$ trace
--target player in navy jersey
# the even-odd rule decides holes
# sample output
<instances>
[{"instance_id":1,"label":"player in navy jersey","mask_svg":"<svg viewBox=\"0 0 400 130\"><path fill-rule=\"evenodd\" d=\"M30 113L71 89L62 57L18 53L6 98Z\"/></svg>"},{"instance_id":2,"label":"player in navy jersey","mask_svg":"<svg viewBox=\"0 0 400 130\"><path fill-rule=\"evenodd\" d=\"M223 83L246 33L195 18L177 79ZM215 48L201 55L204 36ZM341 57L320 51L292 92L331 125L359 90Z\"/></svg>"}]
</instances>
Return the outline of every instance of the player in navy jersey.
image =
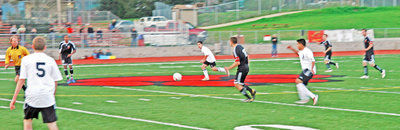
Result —
<instances>
[{"instance_id":1,"label":"player in navy jersey","mask_svg":"<svg viewBox=\"0 0 400 130\"><path fill-rule=\"evenodd\" d=\"M324 71L327 72L332 72L332 70L330 66L331 65L335 65L337 69L339 68L339 64L337 63L335 63L331 61L332 53L332 45L327 39L328 35L326 33L325 35L324 33L323 38L324 41L319 44L321 44L325 46L325 50L324 52L325 56L324 59L324 63L325 63L328 70Z\"/></svg>"},{"instance_id":2,"label":"player in navy jersey","mask_svg":"<svg viewBox=\"0 0 400 130\"><path fill-rule=\"evenodd\" d=\"M247 75L249 71L248 56L246 51L242 45L238 44L237 43L237 38L235 37L231 37L230 40L230 44L232 48L233 46L233 55L235 59L235 62L230 66L225 68L228 70L238 67L234 83L235 86L247 99L243 101L245 102L250 102L254 101L256 93L255 89L252 89L244 83ZM251 96L251 97L248 95L246 91L250 92Z\"/></svg>"},{"instance_id":3,"label":"player in navy jersey","mask_svg":"<svg viewBox=\"0 0 400 130\"><path fill-rule=\"evenodd\" d=\"M64 72L66 76L68 85L69 83L73 83L76 81L73 79L72 56L75 52L76 54L76 48L74 44L74 43L69 40L69 36L67 35L64 36L64 41L60 42L59 47L60 58L64 67ZM69 67L69 71L71 75L68 74L68 65Z\"/></svg>"},{"instance_id":4,"label":"player in navy jersey","mask_svg":"<svg viewBox=\"0 0 400 130\"><path fill-rule=\"evenodd\" d=\"M365 54L362 65L363 65L364 69L364 75L361 77L359 78L365 79L369 78L368 73L368 69L367 64L368 62L370 66L373 67L381 73L383 79L386 75L386 71L375 64L374 53L374 48L373 39L367 36L367 30L365 29L362 30L362 34L364 37L364 42L365 50L364 48Z\"/></svg>"}]
</instances>

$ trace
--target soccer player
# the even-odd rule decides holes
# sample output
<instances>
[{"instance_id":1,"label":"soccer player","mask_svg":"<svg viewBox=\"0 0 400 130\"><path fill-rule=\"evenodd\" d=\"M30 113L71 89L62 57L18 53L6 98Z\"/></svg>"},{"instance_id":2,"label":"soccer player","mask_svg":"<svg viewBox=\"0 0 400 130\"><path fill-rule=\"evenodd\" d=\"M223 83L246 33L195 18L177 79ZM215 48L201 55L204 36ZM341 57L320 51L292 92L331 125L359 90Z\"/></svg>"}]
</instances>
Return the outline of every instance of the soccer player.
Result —
<instances>
[{"instance_id":1,"label":"soccer player","mask_svg":"<svg viewBox=\"0 0 400 130\"><path fill-rule=\"evenodd\" d=\"M243 101L245 102L251 102L255 100L256 93L256 89L252 89L244 83L244 82L249 71L248 56L246 51L242 45L238 44L237 43L237 38L235 37L231 37L230 40L230 46L233 47L233 55L235 59L235 61L231 66L224 68L228 71L233 68L238 67L234 83L235 87L240 91L238 92L242 93L247 99ZM251 97L248 95L246 91L249 91L251 95Z\"/></svg>"},{"instance_id":2,"label":"soccer player","mask_svg":"<svg viewBox=\"0 0 400 130\"><path fill-rule=\"evenodd\" d=\"M325 47L324 55L325 53L324 63L326 64L327 70L324 72L332 72L332 70L330 66L331 65L335 65L337 69L339 68L339 64L337 63L331 62L332 52L332 45L327 39L328 35L326 33L325 35L324 33L323 38L324 41L319 44L323 44Z\"/></svg>"},{"instance_id":3,"label":"soccer player","mask_svg":"<svg viewBox=\"0 0 400 130\"><path fill-rule=\"evenodd\" d=\"M313 54L313 53L310 49L306 47L306 43L305 39L298 39L297 42L297 46L298 50L295 49L291 46L286 47L291 50L299 56L302 70L302 72L299 77L295 81L298 92L298 93L300 100L295 102L295 103L302 104L309 102L309 98L313 98L313 105L316 105L318 100L318 95L314 94L309 90L306 87L306 86L311 78L312 80L313 75L316 74L316 70L315 61Z\"/></svg>"},{"instance_id":4,"label":"soccer player","mask_svg":"<svg viewBox=\"0 0 400 130\"><path fill-rule=\"evenodd\" d=\"M56 122L57 119L55 107L55 96L57 85L57 81L62 80L62 76L56 63L54 59L46 55L44 51L46 48L45 44L46 44L44 37L36 37L33 41L32 47L35 53L27 56L22 59L21 68L21 74L17 85L15 91L13 98L10 104L10 108L11 110L15 109L15 103L17 99L18 94L26 80L29 87L26 90L26 95L24 107L24 129L27 130L32 129L32 119L34 118L38 119L39 112L41 112L44 123L47 123L48 128L51 130L57 130L58 128Z\"/></svg>"},{"instance_id":5,"label":"soccer player","mask_svg":"<svg viewBox=\"0 0 400 130\"><path fill-rule=\"evenodd\" d=\"M206 68L208 66L210 66L213 71L217 71L227 73L225 74L229 75L229 71L225 70L225 68L220 67L216 67L216 59L214 55L209 48L205 47L201 41L198 41L197 44L201 51L204 55L203 59L199 62L204 64L201 67L201 68L203 71L205 77L201 80L205 81L209 80L209 77L208 72Z\"/></svg>"},{"instance_id":6,"label":"soccer player","mask_svg":"<svg viewBox=\"0 0 400 130\"><path fill-rule=\"evenodd\" d=\"M18 37L14 35L9 38L9 41L11 45L12 46L8 48L6 52L5 61L5 69L7 69L9 65L10 61L10 59L12 59L14 63L15 67L16 76L15 78L15 82L18 83L18 81L20 74L21 59L29 54L28 50L24 47L19 45L18 41ZM24 84L22 87L24 91L26 90L26 86Z\"/></svg>"},{"instance_id":7,"label":"soccer player","mask_svg":"<svg viewBox=\"0 0 400 130\"><path fill-rule=\"evenodd\" d=\"M76 49L74 43L69 40L69 36L67 35L64 36L64 41L60 42L59 47L60 58L62 62L64 68L64 72L67 80L68 85L69 83L73 83L77 82L73 79L73 75L72 60L72 56L75 52L76 54ZM68 74L68 65L69 67L69 71L71 75Z\"/></svg>"},{"instance_id":8,"label":"soccer player","mask_svg":"<svg viewBox=\"0 0 400 130\"><path fill-rule=\"evenodd\" d=\"M359 78L363 79L367 79L369 78L368 74L367 61L371 67L373 67L381 73L383 79L386 75L386 74L385 70L381 68L377 65L375 63L374 56L373 39L369 38L367 35L367 31L366 29L362 29L362 35L364 36L364 40L365 50L364 48L365 54L362 65L363 65L364 69L364 75L361 77Z\"/></svg>"}]
</instances>

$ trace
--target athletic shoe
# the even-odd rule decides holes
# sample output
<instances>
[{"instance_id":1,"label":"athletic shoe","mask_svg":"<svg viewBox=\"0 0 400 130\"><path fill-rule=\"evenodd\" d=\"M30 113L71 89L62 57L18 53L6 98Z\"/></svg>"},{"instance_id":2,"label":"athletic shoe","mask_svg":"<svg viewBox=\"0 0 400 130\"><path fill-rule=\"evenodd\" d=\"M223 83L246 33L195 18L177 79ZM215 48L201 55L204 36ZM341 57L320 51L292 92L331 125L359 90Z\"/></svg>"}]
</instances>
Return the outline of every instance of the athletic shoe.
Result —
<instances>
[{"instance_id":1,"label":"athletic shoe","mask_svg":"<svg viewBox=\"0 0 400 130\"><path fill-rule=\"evenodd\" d=\"M381 75L382 73L382 78L385 78L386 74L386 71L384 70L383 69Z\"/></svg>"},{"instance_id":2,"label":"athletic shoe","mask_svg":"<svg viewBox=\"0 0 400 130\"><path fill-rule=\"evenodd\" d=\"M227 75L229 76L230 74L229 70L226 68L224 68Z\"/></svg>"},{"instance_id":3,"label":"athletic shoe","mask_svg":"<svg viewBox=\"0 0 400 130\"><path fill-rule=\"evenodd\" d=\"M252 97L253 102L255 99L256 93L257 93L255 89L252 89L251 95Z\"/></svg>"},{"instance_id":4,"label":"athletic shoe","mask_svg":"<svg viewBox=\"0 0 400 130\"><path fill-rule=\"evenodd\" d=\"M76 79L75 81L72 77L71 81L72 83L76 83Z\"/></svg>"},{"instance_id":5,"label":"athletic shoe","mask_svg":"<svg viewBox=\"0 0 400 130\"><path fill-rule=\"evenodd\" d=\"M300 101L296 101L295 103L300 104L305 104L309 102L309 100L298 100Z\"/></svg>"},{"instance_id":6,"label":"athletic shoe","mask_svg":"<svg viewBox=\"0 0 400 130\"><path fill-rule=\"evenodd\" d=\"M208 81L209 79L210 78L206 78L202 79L202 81Z\"/></svg>"},{"instance_id":7,"label":"athletic shoe","mask_svg":"<svg viewBox=\"0 0 400 130\"><path fill-rule=\"evenodd\" d=\"M370 77L366 75L364 75L359 78L364 79L368 79Z\"/></svg>"},{"instance_id":8,"label":"athletic shoe","mask_svg":"<svg viewBox=\"0 0 400 130\"><path fill-rule=\"evenodd\" d=\"M68 84L72 83L71 80L68 79L67 81L67 85Z\"/></svg>"},{"instance_id":9,"label":"athletic shoe","mask_svg":"<svg viewBox=\"0 0 400 130\"><path fill-rule=\"evenodd\" d=\"M329 69L324 72L332 72L334 70L331 69Z\"/></svg>"},{"instance_id":10,"label":"athletic shoe","mask_svg":"<svg viewBox=\"0 0 400 130\"><path fill-rule=\"evenodd\" d=\"M315 96L313 99L313 105L316 105L318 101L318 97L320 96L316 95Z\"/></svg>"},{"instance_id":11,"label":"athletic shoe","mask_svg":"<svg viewBox=\"0 0 400 130\"><path fill-rule=\"evenodd\" d=\"M247 99L243 100L243 102L249 103L254 101L254 99Z\"/></svg>"},{"instance_id":12,"label":"athletic shoe","mask_svg":"<svg viewBox=\"0 0 400 130\"><path fill-rule=\"evenodd\" d=\"M335 63L336 68L339 69L339 63Z\"/></svg>"}]
</instances>

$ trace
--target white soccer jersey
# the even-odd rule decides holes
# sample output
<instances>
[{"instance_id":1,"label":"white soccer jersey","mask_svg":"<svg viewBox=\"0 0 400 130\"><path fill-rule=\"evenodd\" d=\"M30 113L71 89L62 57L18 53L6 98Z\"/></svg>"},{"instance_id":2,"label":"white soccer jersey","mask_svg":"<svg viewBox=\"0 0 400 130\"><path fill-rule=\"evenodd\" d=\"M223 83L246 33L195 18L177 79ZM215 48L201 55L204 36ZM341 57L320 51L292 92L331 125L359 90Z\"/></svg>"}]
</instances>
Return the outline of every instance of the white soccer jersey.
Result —
<instances>
[{"instance_id":1,"label":"white soccer jersey","mask_svg":"<svg viewBox=\"0 0 400 130\"><path fill-rule=\"evenodd\" d=\"M206 60L207 62L211 63L216 61L214 54L212 53L210 49L204 46L202 46L201 52L206 56L208 56Z\"/></svg>"},{"instance_id":2,"label":"white soccer jersey","mask_svg":"<svg viewBox=\"0 0 400 130\"><path fill-rule=\"evenodd\" d=\"M30 106L37 108L43 108L51 106L55 104L55 98L54 94L55 90L55 81L59 81L63 79L58 67L54 59L48 56L44 53L36 53L26 56L22 60L20 74L20 79L27 79L27 88L25 92L26 97L25 102Z\"/></svg>"},{"instance_id":3,"label":"white soccer jersey","mask_svg":"<svg viewBox=\"0 0 400 130\"><path fill-rule=\"evenodd\" d=\"M313 53L309 48L305 47L304 49L299 51L298 53L302 69L303 70L307 69L312 70L310 69L314 70L315 73L317 73L316 70L316 65L314 65L314 68L310 68L312 67L312 62L316 62L315 61L313 54Z\"/></svg>"}]
</instances>

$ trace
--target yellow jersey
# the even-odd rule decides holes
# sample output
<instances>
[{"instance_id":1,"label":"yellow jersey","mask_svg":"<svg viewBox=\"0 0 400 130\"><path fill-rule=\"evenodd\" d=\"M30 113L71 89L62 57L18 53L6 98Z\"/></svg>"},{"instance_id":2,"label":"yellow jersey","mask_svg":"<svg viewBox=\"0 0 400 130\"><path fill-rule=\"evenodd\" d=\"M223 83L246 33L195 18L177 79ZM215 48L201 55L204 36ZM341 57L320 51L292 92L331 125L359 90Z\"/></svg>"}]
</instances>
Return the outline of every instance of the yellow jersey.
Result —
<instances>
[{"instance_id":1,"label":"yellow jersey","mask_svg":"<svg viewBox=\"0 0 400 130\"><path fill-rule=\"evenodd\" d=\"M5 59L5 64L9 64L10 63L10 59L12 59L14 63L15 66L20 66L21 64L21 59L25 56L29 55L29 53L27 49L25 47L21 46L18 45L18 46L14 48L13 46L12 48L12 46L7 49Z\"/></svg>"}]
</instances>

